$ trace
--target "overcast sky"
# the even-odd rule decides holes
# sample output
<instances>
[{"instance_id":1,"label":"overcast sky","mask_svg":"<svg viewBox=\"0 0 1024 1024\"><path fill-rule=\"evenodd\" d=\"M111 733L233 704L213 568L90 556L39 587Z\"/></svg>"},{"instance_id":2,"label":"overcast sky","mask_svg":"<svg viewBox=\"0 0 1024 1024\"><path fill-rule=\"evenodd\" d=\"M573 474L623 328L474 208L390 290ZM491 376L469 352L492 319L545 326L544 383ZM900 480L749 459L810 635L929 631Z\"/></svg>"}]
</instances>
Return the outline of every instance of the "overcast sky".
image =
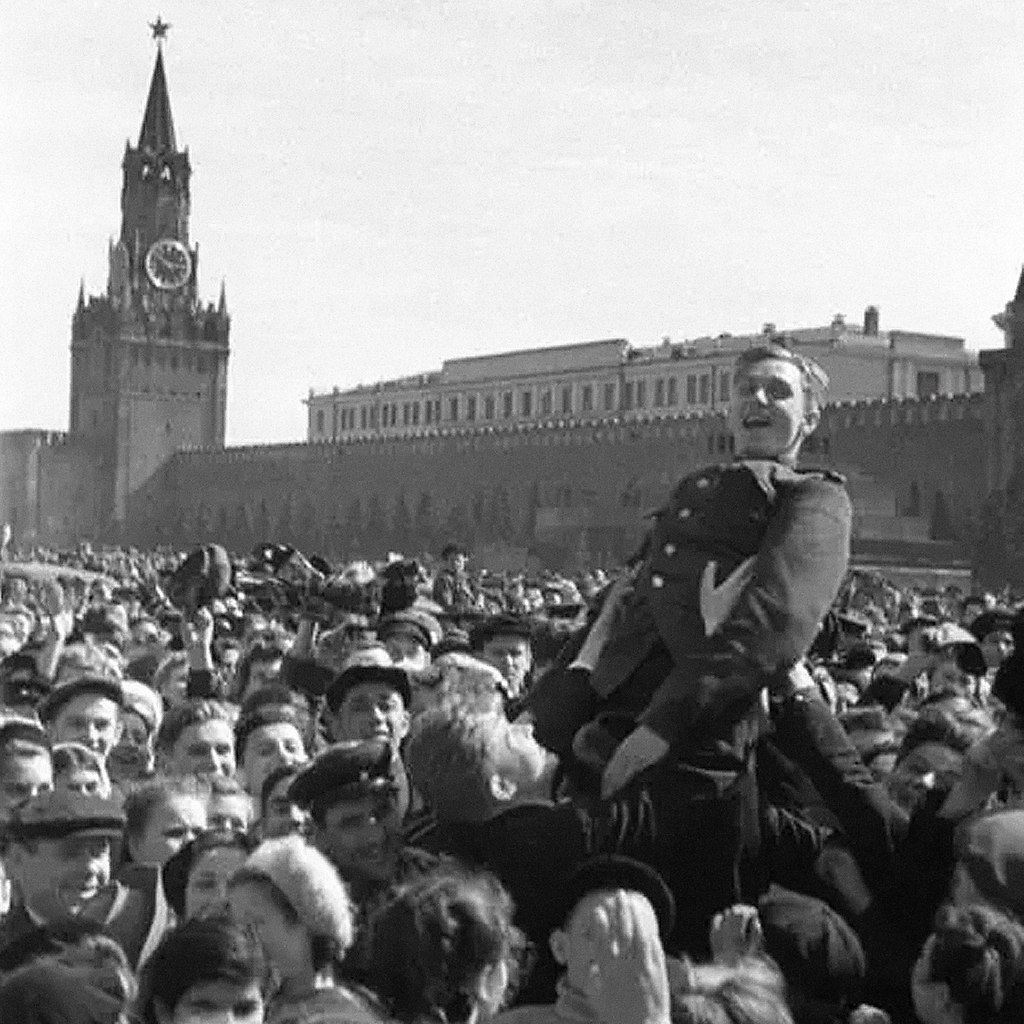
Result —
<instances>
[{"instance_id":1,"label":"overcast sky","mask_svg":"<svg viewBox=\"0 0 1024 1024\"><path fill-rule=\"evenodd\" d=\"M232 324L227 437L234 442L304 437L304 394L436 367L447 357L617 336L638 344L731 331L824 324L838 311L859 319L866 304L880 305L882 326L960 334L975 348L1001 344L990 318L1011 296L1024 256L1024 4L1011 0L427 0L152 1L4 0L0 52L0 259L0 427L67 427L69 325L81 277L92 294L105 289L107 240L119 232L120 163L126 139L136 142L156 51L146 24L160 14L172 24L164 56L178 142L189 147L193 166L191 235L200 247L200 293L211 301L225 279Z\"/></svg>"}]
</instances>

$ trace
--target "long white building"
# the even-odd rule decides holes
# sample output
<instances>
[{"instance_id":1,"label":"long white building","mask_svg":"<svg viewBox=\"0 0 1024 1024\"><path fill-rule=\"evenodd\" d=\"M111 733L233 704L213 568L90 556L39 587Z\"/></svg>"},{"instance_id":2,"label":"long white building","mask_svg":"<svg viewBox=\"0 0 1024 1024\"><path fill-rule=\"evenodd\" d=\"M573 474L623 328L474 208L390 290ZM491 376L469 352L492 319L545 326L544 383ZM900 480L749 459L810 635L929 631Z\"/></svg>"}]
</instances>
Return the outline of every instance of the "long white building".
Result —
<instances>
[{"instance_id":1,"label":"long white building","mask_svg":"<svg viewBox=\"0 0 1024 1024\"><path fill-rule=\"evenodd\" d=\"M620 338L446 360L440 370L349 388L318 392L311 389L307 400L309 442L375 437L413 436L445 428L468 429L536 421L581 420L615 417L629 419L720 410L730 400L732 368L736 353L763 340L766 334L780 334L791 347L817 360L829 375L831 401L968 393L983 390L982 377L976 353L966 349L964 338L898 330L880 331L878 308L869 305L860 324L851 324L838 315L827 326L778 331L768 323L759 334L728 334L638 348Z\"/></svg>"}]
</instances>

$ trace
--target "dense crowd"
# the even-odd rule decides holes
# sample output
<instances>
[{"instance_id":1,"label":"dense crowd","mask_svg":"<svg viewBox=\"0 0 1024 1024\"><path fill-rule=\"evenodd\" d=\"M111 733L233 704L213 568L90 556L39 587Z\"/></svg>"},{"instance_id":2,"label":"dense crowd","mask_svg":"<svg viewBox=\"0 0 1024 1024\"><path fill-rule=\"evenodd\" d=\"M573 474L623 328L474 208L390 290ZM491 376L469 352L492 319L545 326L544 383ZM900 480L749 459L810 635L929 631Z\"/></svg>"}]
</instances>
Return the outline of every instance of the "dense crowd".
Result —
<instances>
[{"instance_id":1,"label":"dense crowd","mask_svg":"<svg viewBox=\"0 0 1024 1024\"><path fill-rule=\"evenodd\" d=\"M847 568L849 506L840 480L788 468L786 451L745 441L737 462L685 478L659 513L638 556L610 573L486 573L455 543L433 557L335 565L277 543L234 557L214 543L187 552L98 549L14 551L4 536L0 606L0 808L3 877L0 928L0 1022L198 1024L402 1021L419 1024L784 1024L808 1022L967 1024L1024 1020L1024 616L1007 596L901 586ZM771 348L739 367L736 433L761 437L787 402L813 423L814 367Z\"/></svg>"}]
</instances>

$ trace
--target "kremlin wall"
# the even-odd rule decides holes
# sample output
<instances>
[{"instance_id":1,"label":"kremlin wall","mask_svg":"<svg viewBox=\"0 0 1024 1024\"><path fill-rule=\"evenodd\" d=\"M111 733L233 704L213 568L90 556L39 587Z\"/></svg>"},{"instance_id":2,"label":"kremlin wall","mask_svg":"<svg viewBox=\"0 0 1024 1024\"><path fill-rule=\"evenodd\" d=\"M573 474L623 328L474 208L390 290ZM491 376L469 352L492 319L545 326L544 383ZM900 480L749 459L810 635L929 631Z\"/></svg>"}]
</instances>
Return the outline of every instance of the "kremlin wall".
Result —
<instances>
[{"instance_id":1,"label":"kremlin wall","mask_svg":"<svg viewBox=\"0 0 1024 1024\"><path fill-rule=\"evenodd\" d=\"M137 143L126 145L122 169L120 230L108 244L109 273L105 293L87 296L83 283L72 319L69 431L0 431L0 521L12 524L16 544L72 545L85 541L185 547L215 539L240 552L271 539L337 559L434 550L452 539L467 543L485 566L608 566L627 556L644 532L644 515L658 506L678 478L701 465L730 458L731 442L724 419L735 352L757 342L759 335L730 335L634 349L624 338L450 360L427 375L309 394L307 441L284 445L224 447L230 318L222 282L217 304L200 299L197 248L190 233L191 165L188 149L178 146L160 42ZM1013 300L994 319L1006 346L976 355L957 337L880 329L878 307L867 306L862 325L837 317L827 326L787 330L786 342L820 361L833 378L833 398L804 453L805 464L835 469L847 477L855 508L854 563L939 582L951 574L964 583L972 568L983 582L1024 581L1024 431L1024 274Z\"/></svg>"}]
</instances>

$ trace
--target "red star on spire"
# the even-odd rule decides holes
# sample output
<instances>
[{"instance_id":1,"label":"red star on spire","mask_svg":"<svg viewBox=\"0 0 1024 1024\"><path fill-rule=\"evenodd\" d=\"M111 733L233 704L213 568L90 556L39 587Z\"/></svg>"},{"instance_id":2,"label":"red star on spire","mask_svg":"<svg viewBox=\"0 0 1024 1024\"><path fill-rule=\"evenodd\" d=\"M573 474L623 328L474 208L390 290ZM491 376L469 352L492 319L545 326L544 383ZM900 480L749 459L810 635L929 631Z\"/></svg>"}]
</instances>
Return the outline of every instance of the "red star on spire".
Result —
<instances>
[{"instance_id":1,"label":"red star on spire","mask_svg":"<svg viewBox=\"0 0 1024 1024\"><path fill-rule=\"evenodd\" d=\"M162 41L166 36L168 30L173 26L163 21L159 14L156 21L149 24L152 34L152 38L158 41Z\"/></svg>"}]
</instances>

